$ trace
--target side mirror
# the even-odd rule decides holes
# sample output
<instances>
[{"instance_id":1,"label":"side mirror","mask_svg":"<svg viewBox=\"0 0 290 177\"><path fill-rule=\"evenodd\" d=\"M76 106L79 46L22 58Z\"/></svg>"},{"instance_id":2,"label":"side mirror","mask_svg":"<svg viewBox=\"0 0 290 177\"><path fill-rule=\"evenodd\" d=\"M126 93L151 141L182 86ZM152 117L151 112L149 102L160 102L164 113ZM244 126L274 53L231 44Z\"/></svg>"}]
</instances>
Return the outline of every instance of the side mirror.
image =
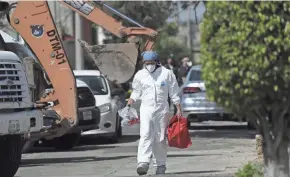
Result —
<instances>
[{"instance_id":1,"label":"side mirror","mask_svg":"<svg viewBox=\"0 0 290 177\"><path fill-rule=\"evenodd\" d=\"M111 95L112 97L117 96L123 94L124 94L124 90L120 88L115 88L111 90Z\"/></svg>"}]
</instances>

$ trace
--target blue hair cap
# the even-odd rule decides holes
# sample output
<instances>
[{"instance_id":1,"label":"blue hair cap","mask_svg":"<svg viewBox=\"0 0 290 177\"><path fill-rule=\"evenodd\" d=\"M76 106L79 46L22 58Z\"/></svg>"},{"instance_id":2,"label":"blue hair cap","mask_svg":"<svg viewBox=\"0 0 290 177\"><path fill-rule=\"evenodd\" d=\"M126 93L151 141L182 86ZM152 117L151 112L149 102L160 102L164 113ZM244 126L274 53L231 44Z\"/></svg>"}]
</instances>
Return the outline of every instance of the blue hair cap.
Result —
<instances>
[{"instance_id":1,"label":"blue hair cap","mask_svg":"<svg viewBox=\"0 0 290 177\"><path fill-rule=\"evenodd\" d=\"M158 56L156 52L150 51L146 51L142 53L143 61L157 61L158 60Z\"/></svg>"}]
</instances>

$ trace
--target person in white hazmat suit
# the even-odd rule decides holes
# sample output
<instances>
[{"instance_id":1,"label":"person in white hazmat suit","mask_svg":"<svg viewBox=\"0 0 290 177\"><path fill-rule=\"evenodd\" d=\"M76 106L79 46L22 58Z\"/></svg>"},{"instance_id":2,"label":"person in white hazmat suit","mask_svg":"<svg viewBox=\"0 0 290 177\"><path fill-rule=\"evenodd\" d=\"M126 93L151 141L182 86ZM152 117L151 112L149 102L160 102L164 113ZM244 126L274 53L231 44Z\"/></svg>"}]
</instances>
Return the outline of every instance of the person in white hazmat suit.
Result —
<instances>
[{"instance_id":1,"label":"person in white hazmat suit","mask_svg":"<svg viewBox=\"0 0 290 177\"><path fill-rule=\"evenodd\" d=\"M153 162L156 169L156 174L165 174L166 168L167 149L166 138L166 132L170 117L169 112L168 95L172 100L173 104L177 105L177 110L176 115L181 116L181 112L180 99L178 95L179 89L176 77L172 71L167 69L161 65L158 59L158 55L152 51L146 51L142 53L144 68L135 74L132 85L132 92L127 104L129 106L136 101L140 99L141 100L140 113L140 136L137 159L138 163L137 168L137 173L140 175L146 175L149 168L151 157L153 157Z\"/></svg>"}]
</instances>

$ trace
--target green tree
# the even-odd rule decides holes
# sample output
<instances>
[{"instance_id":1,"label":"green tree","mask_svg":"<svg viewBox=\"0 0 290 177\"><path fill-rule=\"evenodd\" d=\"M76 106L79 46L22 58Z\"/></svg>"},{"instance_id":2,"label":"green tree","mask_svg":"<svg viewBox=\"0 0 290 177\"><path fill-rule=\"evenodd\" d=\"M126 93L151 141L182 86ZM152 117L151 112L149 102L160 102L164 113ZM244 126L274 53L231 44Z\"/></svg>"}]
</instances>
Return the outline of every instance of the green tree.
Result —
<instances>
[{"instance_id":1,"label":"green tree","mask_svg":"<svg viewBox=\"0 0 290 177\"><path fill-rule=\"evenodd\" d=\"M290 56L290 3L285 1L265 2L266 1L220 2L209 1L206 5L207 11L202 26L202 41L201 48L203 71L203 76L207 90L210 99L240 115L245 116L255 124L259 133L263 136L263 148L265 168L265 176L270 177L289 177L288 145L289 141L289 132L288 128L290 99Z\"/></svg>"},{"instance_id":2,"label":"green tree","mask_svg":"<svg viewBox=\"0 0 290 177\"><path fill-rule=\"evenodd\" d=\"M178 62L180 58L185 56L189 56L189 49L185 44L178 40L176 36L178 32L178 26L176 23L172 22L165 25L164 26L160 31L160 32L155 44L155 49L158 53L159 57L164 61L170 54L173 54L174 56L175 61Z\"/></svg>"},{"instance_id":3,"label":"green tree","mask_svg":"<svg viewBox=\"0 0 290 177\"><path fill-rule=\"evenodd\" d=\"M129 17L135 21L146 27L156 30L164 25L169 16L171 15L174 10L175 12L175 7L172 1L107 1L106 4L107 4ZM103 9L104 11L109 14L114 18L119 21L122 21L123 25L127 27L134 27L137 26L127 21L122 19L116 15L112 14L108 9L104 8ZM109 43L117 42L121 42L122 41L115 36L108 32L106 32L106 34L111 40L106 41Z\"/></svg>"},{"instance_id":4,"label":"green tree","mask_svg":"<svg viewBox=\"0 0 290 177\"><path fill-rule=\"evenodd\" d=\"M154 29L156 29L162 26L166 23L165 22L172 12L174 8L171 1L108 1L107 3L122 13L133 19L144 26ZM126 21L124 21L124 25L133 26L135 25L129 23ZM121 18L114 15L114 16L117 20L121 20Z\"/></svg>"},{"instance_id":5,"label":"green tree","mask_svg":"<svg viewBox=\"0 0 290 177\"><path fill-rule=\"evenodd\" d=\"M173 13L178 11L177 7L175 3L171 1L108 1L107 4L141 24L146 27L151 28L159 32L158 38L156 40L155 45L155 49L158 53L161 59L164 60L172 53L175 59L179 59L184 56L189 55L189 50L185 44L178 40L177 40L176 36L178 32L178 25L175 23L166 23L166 21ZM106 32L106 36L110 38L106 42L108 43L123 42L122 40L108 32ZM135 25L123 20L119 16L114 15L104 8L103 10L107 13L111 15L116 19L123 22L124 26L131 27Z\"/></svg>"}]
</instances>

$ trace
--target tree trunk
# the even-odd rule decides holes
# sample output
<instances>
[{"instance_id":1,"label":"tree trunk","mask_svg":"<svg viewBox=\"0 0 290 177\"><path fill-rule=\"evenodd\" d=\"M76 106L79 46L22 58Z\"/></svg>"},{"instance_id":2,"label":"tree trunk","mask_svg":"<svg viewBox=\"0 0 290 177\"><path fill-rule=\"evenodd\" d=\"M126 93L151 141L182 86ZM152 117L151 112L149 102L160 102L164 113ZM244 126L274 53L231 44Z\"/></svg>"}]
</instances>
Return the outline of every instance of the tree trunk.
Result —
<instances>
[{"instance_id":1,"label":"tree trunk","mask_svg":"<svg viewBox=\"0 0 290 177\"><path fill-rule=\"evenodd\" d=\"M260 162L263 162L264 161L263 150L263 140L262 135L257 134L255 138L256 140L256 148L258 159L256 159Z\"/></svg>"},{"instance_id":2,"label":"tree trunk","mask_svg":"<svg viewBox=\"0 0 290 177\"><path fill-rule=\"evenodd\" d=\"M289 177L289 163L288 146L288 142L289 142L287 138L284 138L281 142L279 146L276 150L273 148L273 144L270 144L273 142L265 142L264 140L263 149L264 153L265 173L265 177Z\"/></svg>"}]
</instances>

